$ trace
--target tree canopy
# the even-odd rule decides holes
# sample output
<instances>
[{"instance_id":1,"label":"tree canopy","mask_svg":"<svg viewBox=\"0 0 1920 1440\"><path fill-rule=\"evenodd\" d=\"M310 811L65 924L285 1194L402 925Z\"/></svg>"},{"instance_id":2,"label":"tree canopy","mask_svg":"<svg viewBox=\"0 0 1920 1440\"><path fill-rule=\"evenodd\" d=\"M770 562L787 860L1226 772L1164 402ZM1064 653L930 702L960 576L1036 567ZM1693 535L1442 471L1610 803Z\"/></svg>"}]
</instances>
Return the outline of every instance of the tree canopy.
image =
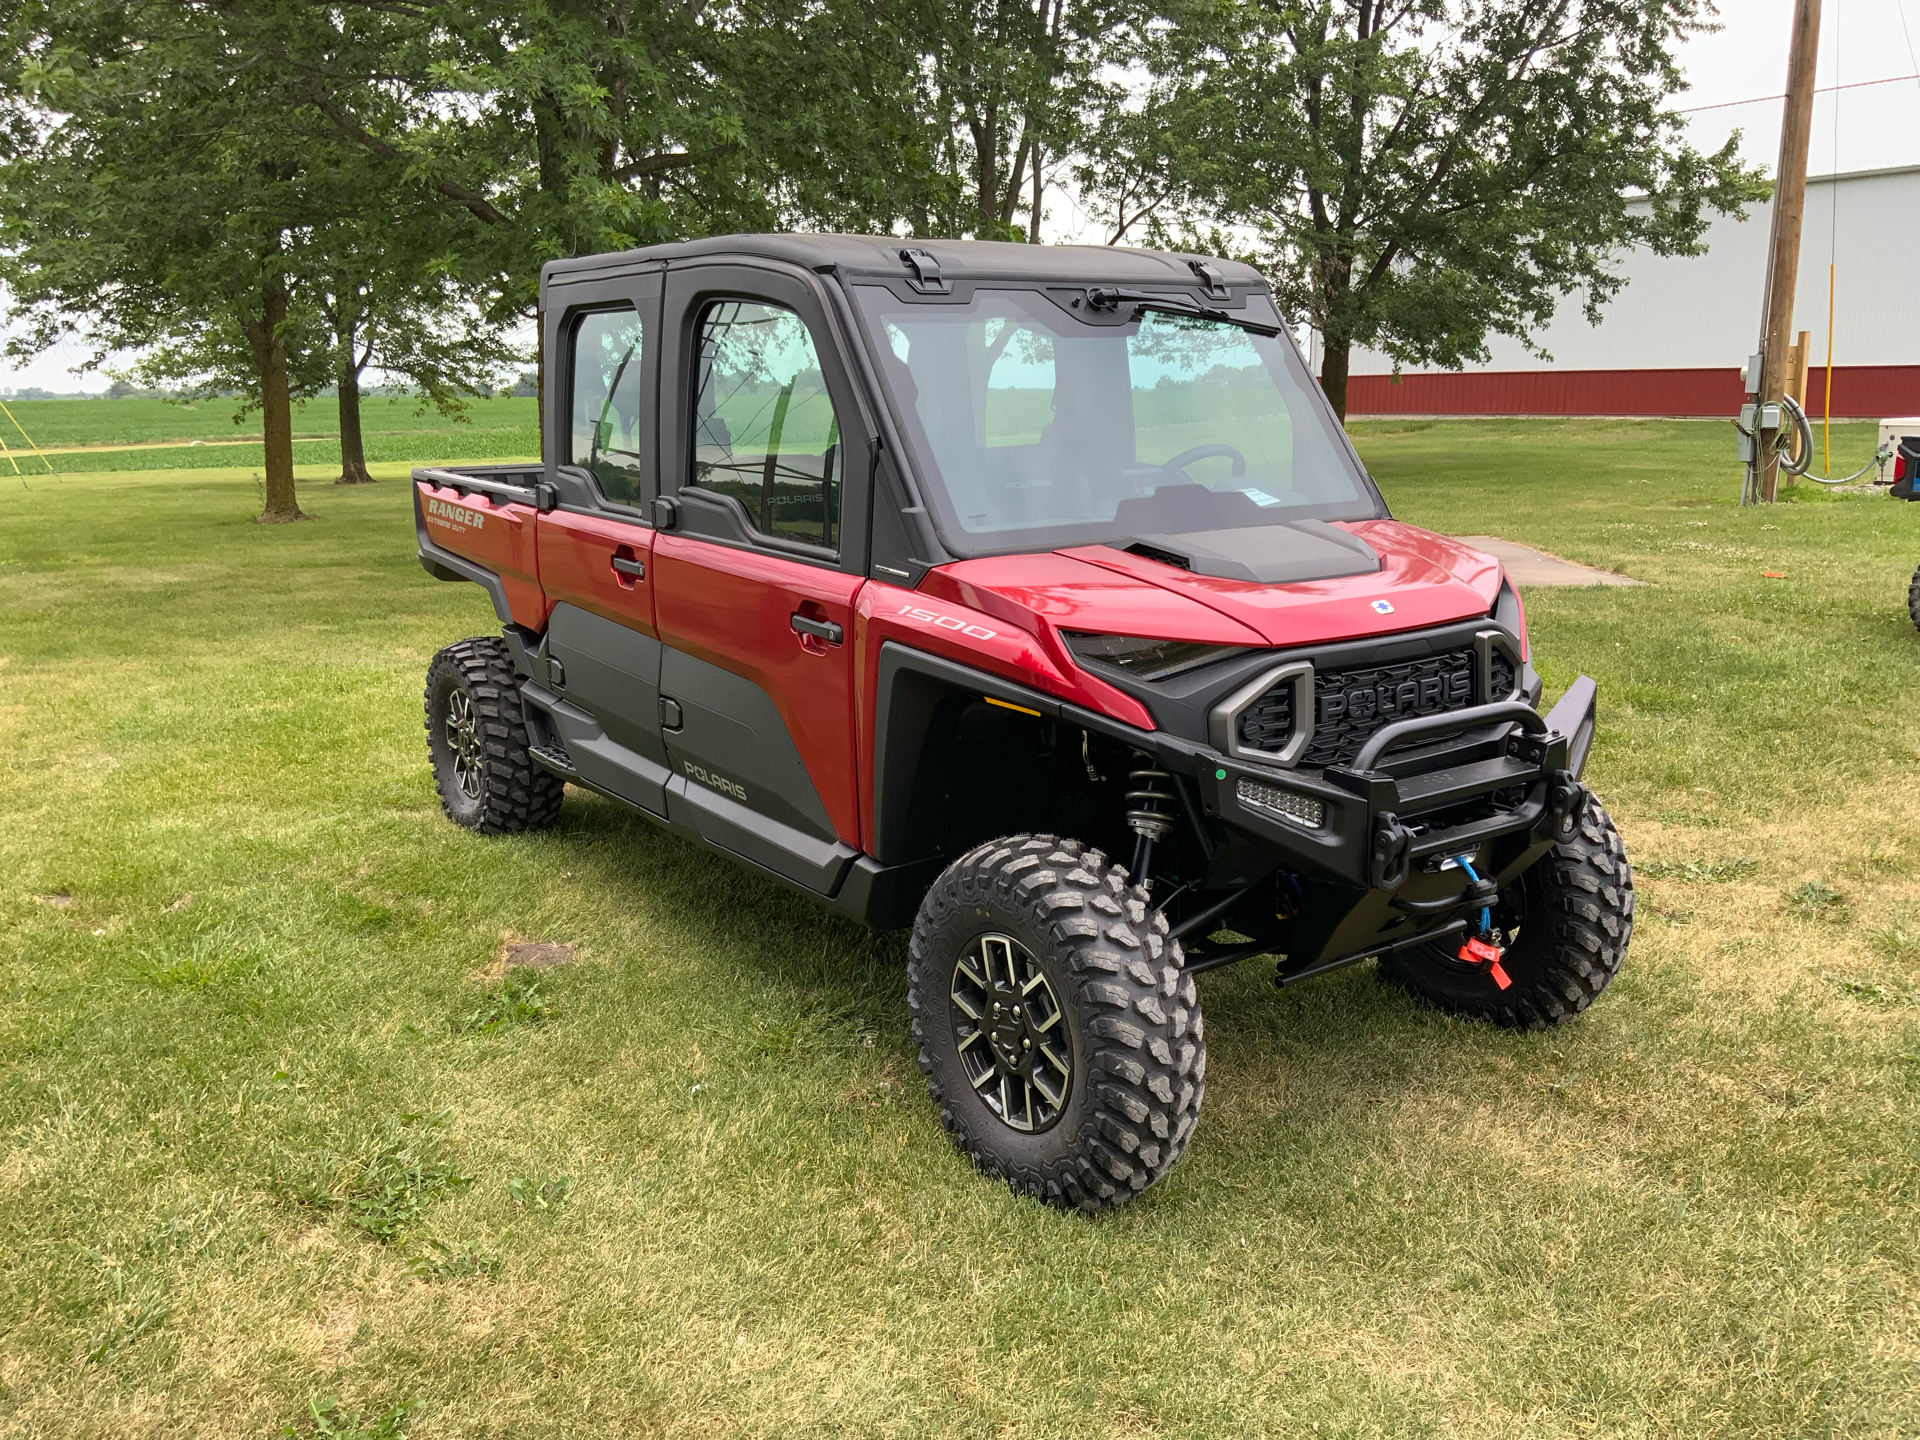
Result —
<instances>
[{"instance_id":1,"label":"tree canopy","mask_svg":"<svg viewBox=\"0 0 1920 1440\"><path fill-rule=\"evenodd\" d=\"M1167 240L1242 254L1264 267L1283 303L1325 337L1324 387L1343 413L1350 348L1370 345L1404 362L1454 365L1485 356L1488 335L1530 336L1572 295L1595 314L1622 282L1609 261L1626 245L1675 254L1696 247L1710 215L1763 197L1766 185L1726 148L1695 152L1669 102L1681 84L1675 47L1713 19L1706 0L653 0L19 0L0 25L0 269L27 352L76 333L97 353L136 352L138 375L242 391L265 417L269 519L295 518L289 403L325 385L340 387L345 479L359 479L356 390L364 366L408 376L440 405L498 383L515 357L505 337L532 313L544 260L733 230L801 228L1039 240L1049 193L1071 192L1107 244Z\"/></svg>"},{"instance_id":2,"label":"tree canopy","mask_svg":"<svg viewBox=\"0 0 1920 1440\"><path fill-rule=\"evenodd\" d=\"M1171 196L1189 228L1197 215L1242 228L1251 257L1271 276L1282 302L1324 336L1323 386L1344 415L1349 354L1355 343L1383 350L1399 362L1453 365L1485 357L1490 332L1527 339L1574 293L1592 318L1623 282L1611 260L1628 245L1666 254L1694 252L1712 212L1735 210L1769 193L1763 177L1737 159L1738 136L1710 155L1694 150L1668 100L1683 84L1674 56L1678 42L1712 22L1706 0L1182 0L1138 48L1154 83L1150 101L1112 146L1113 174L1157 176L1160 216Z\"/></svg>"}]
</instances>

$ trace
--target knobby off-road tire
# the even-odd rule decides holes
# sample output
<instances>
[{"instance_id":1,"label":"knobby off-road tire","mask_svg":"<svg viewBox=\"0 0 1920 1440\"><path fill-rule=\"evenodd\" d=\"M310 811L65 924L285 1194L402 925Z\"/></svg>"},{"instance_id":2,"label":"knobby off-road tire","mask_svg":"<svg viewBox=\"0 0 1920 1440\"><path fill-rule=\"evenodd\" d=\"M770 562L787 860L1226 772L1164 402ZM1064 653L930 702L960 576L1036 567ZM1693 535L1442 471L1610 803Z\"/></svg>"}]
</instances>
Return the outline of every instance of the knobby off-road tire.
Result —
<instances>
[{"instance_id":1,"label":"knobby off-road tire","mask_svg":"<svg viewBox=\"0 0 1920 1440\"><path fill-rule=\"evenodd\" d=\"M1920 567L1917 567L1914 575L1911 581L1908 596L1908 602L1910 618L1916 629L1920 629Z\"/></svg>"},{"instance_id":2,"label":"knobby off-road tire","mask_svg":"<svg viewBox=\"0 0 1920 1440\"><path fill-rule=\"evenodd\" d=\"M1501 991L1485 967L1458 960L1459 939L1383 957L1377 964L1382 978L1447 1011L1488 1020L1508 1028L1537 1030L1564 1023L1591 1005L1617 973L1630 943L1634 905L1631 870L1621 839L1605 809L1590 797L1572 833L1526 872L1495 908L1495 920L1513 936L1502 963L1513 984Z\"/></svg>"},{"instance_id":3,"label":"knobby off-road tire","mask_svg":"<svg viewBox=\"0 0 1920 1440\"><path fill-rule=\"evenodd\" d=\"M464 640L439 651L429 667L424 699L429 753L443 810L456 823L485 835L543 829L556 819L564 795L563 781L538 767L530 756L516 669L504 640L486 637Z\"/></svg>"},{"instance_id":4,"label":"knobby off-road tire","mask_svg":"<svg viewBox=\"0 0 1920 1440\"><path fill-rule=\"evenodd\" d=\"M1194 981L1143 888L1129 884L1126 871L1078 841L1024 833L985 844L952 863L926 895L912 931L907 1005L927 1087L952 1141L982 1171L1004 1179L1015 1190L1062 1207L1098 1210L1128 1201L1166 1174L1188 1143L1203 1098L1206 1061L1203 1026ZM1025 1055L1039 1081L1010 1096L982 1066L1020 1064ZM1044 1061L1022 1036L1054 1057ZM1019 1003L1025 1018L1008 1019Z\"/></svg>"}]
</instances>

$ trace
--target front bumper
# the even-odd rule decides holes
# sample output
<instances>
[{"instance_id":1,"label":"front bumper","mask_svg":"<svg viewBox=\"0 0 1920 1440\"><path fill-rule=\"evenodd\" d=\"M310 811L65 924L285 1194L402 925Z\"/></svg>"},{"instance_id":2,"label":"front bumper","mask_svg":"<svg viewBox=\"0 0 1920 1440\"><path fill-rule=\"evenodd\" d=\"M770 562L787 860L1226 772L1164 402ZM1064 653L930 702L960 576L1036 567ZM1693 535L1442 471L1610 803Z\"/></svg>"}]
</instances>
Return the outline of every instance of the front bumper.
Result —
<instances>
[{"instance_id":1,"label":"front bumper","mask_svg":"<svg viewBox=\"0 0 1920 1440\"><path fill-rule=\"evenodd\" d=\"M1537 862L1578 823L1587 795L1579 779L1594 732L1596 685L1583 675L1545 717L1523 702L1510 701L1396 723L1380 730L1347 766L1306 773L1249 764L1213 753L1200 776L1202 809L1225 825L1232 840L1217 853L1196 900L1240 892L1245 898L1231 906L1215 901L1227 927L1257 936L1277 921L1288 958L1283 979L1462 930L1470 914ZM1289 871L1293 899L1276 915L1264 876ZM1204 944L1193 958L1202 967L1264 946L1254 943L1207 958ZM1209 927L1194 926L1189 952Z\"/></svg>"},{"instance_id":2,"label":"front bumper","mask_svg":"<svg viewBox=\"0 0 1920 1440\"><path fill-rule=\"evenodd\" d=\"M1522 701L1485 705L1383 727L1348 765L1313 773L1266 767L1215 754L1211 771L1200 777L1204 809L1232 828L1285 852L1293 869L1370 888L1398 889L1430 860L1469 854L1500 838L1527 835L1551 845L1579 800L1578 782L1594 732L1597 686L1583 675L1544 718ZM1396 760L1428 734L1485 730L1480 738Z\"/></svg>"}]
</instances>

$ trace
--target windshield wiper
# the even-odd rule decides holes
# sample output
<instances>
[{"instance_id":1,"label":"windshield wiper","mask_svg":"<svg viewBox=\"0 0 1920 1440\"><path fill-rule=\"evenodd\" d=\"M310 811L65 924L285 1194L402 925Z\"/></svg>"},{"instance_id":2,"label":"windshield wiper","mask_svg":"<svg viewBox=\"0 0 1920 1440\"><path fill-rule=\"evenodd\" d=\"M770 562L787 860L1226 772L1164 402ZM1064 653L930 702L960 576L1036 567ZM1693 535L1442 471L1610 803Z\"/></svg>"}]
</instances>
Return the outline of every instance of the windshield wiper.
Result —
<instances>
[{"instance_id":1,"label":"windshield wiper","mask_svg":"<svg viewBox=\"0 0 1920 1440\"><path fill-rule=\"evenodd\" d=\"M1277 328L1237 317L1200 303L1184 295L1155 293L1116 287L1101 287L1088 290L1087 302L1090 308L1108 310L1127 304L1134 306L1134 319L1149 310L1192 316L1231 325L1262 335L1277 336L1280 332Z\"/></svg>"}]
</instances>

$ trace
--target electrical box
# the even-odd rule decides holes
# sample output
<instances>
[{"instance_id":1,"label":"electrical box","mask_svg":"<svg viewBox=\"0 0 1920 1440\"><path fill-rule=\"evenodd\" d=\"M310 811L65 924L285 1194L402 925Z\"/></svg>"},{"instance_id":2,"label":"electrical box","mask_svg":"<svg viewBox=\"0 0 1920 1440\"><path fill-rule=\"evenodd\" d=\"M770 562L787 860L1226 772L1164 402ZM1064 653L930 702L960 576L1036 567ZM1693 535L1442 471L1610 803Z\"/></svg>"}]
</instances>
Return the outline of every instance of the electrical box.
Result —
<instances>
[{"instance_id":1,"label":"electrical box","mask_svg":"<svg viewBox=\"0 0 1920 1440\"><path fill-rule=\"evenodd\" d=\"M1745 370L1745 392L1750 395L1757 395L1761 388L1763 369L1763 354L1754 352L1747 360Z\"/></svg>"},{"instance_id":2,"label":"electrical box","mask_svg":"<svg viewBox=\"0 0 1920 1440\"><path fill-rule=\"evenodd\" d=\"M1877 483L1887 484L1893 482L1899 461L1899 453L1904 440L1909 452L1920 452L1920 416L1882 420L1879 424L1876 448L1890 450L1889 458L1881 462L1875 478ZM1906 473L1911 474L1916 461L1909 460Z\"/></svg>"},{"instance_id":3,"label":"electrical box","mask_svg":"<svg viewBox=\"0 0 1920 1440\"><path fill-rule=\"evenodd\" d=\"M1777 431L1781 426L1783 411L1779 403L1760 405L1750 402L1742 406L1736 426L1737 434L1737 459L1744 464L1753 464L1758 456L1759 436L1765 431Z\"/></svg>"}]
</instances>

